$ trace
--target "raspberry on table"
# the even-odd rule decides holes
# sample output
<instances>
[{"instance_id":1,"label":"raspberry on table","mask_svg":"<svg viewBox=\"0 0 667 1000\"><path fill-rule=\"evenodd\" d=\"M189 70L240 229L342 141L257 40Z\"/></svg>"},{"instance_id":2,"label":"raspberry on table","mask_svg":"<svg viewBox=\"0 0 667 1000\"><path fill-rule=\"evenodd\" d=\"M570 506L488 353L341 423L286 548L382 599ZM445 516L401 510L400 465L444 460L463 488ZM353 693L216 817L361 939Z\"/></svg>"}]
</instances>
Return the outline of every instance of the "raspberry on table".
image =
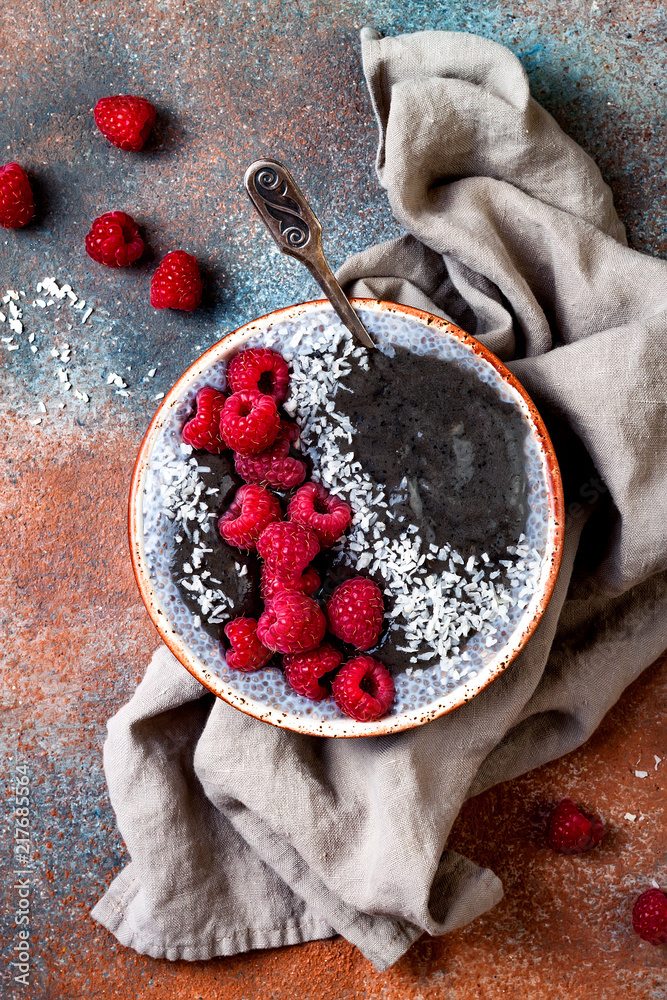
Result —
<instances>
[{"instance_id":1,"label":"raspberry on table","mask_svg":"<svg viewBox=\"0 0 667 1000\"><path fill-rule=\"evenodd\" d=\"M358 721L374 721L387 713L393 701L394 695L394 683L385 665L368 655L360 655L346 662L336 676L331 687L335 702L343 713Z\"/></svg>"},{"instance_id":2,"label":"raspberry on table","mask_svg":"<svg viewBox=\"0 0 667 1000\"><path fill-rule=\"evenodd\" d=\"M195 257L181 250L167 253L152 276L150 290L150 304L157 309L171 308L186 311L193 311L200 304L203 288L199 266Z\"/></svg>"},{"instance_id":3,"label":"raspberry on table","mask_svg":"<svg viewBox=\"0 0 667 1000\"><path fill-rule=\"evenodd\" d=\"M20 165L14 161L0 167L0 225L5 228L22 228L34 217L34 199L28 176Z\"/></svg>"},{"instance_id":4,"label":"raspberry on table","mask_svg":"<svg viewBox=\"0 0 667 1000\"><path fill-rule=\"evenodd\" d=\"M113 267L122 267L130 265L141 256L145 248L145 244L139 233L139 229L132 217L121 211L112 211L104 214L94 220L85 240L85 245L88 255L97 262Z\"/></svg>"},{"instance_id":5,"label":"raspberry on table","mask_svg":"<svg viewBox=\"0 0 667 1000\"><path fill-rule=\"evenodd\" d=\"M321 484L310 482L299 488L289 503L287 514L288 520L306 525L316 533L323 549L330 547L351 524L352 514L350 506L344 501L328 492Z\"/></svg>"},{"instance_id":6,"label":"raspberry on table","mask_svg":"<svg viewBox=\"0 0 667 1000\"><path fill-rule=\"evenodd\" d=\"M144 98L128 95L116 95L103 98L97 103L94 109L95 123L104 136L115 146L127 151L137 151L141 150L156 119L156 112L154 106Z\"/></svg>"},{"instance_id":7,"label":"raspberry on table","mask_svg":"<svg viewBox=\"0 0 667 1000\"><path fill-rule=\"evenodd\" d=\"M653 888L639 895L634 904L632 914L633 929L643 939L654 945L667 944L667 894L658 889Z\"/></svg>"},{"instance_id":8,"label":"raspberry on table","mask_svg":"<svg viewBox=\"0 0 667 1000\"><path fill-rule=\"evenodd\" d=\"M284 591L279 593L272 599L259 619L257 629L257 636L266 647L280 653L297 653L314 649L320 645L326 630L326 620L320 607L312 598L294 591Z\"/></svg>"},{"instance_id":9,"label":"raspberry on table","mask_svg":"<svg viewBox=\"0 0 667 1000\"><path fill-rule=\"evenodd\" d=\"M243 456L235 453L235 465L237 473L246 481L284 490L290 489L302 483L306 475L306 463L300 459L289 456L290 441L298 438L299 430L296 424L281 419L278 434L272 446L267 450L255 456Z\"/></svg>"},{"instance_id":10,"label":"raspberry on table","mask_svg":"<svg viewBox=\"0 0 667 1000\"><path fill-rule=\"evenodd\" d=\"M570 855L584 852L597 845L604 835L604 825L598 816L588 817L578 808L572 799L566 797L558 805L551 816L547 834L548 845L555 851Z\"/></svg>"},{"instance_id":11,"label":"raspberry on table","mask_svg":"<svg viewBox=\"0 0 667 1000\"><path fill-rule=\"evenodd\" d=\"M265 563L261 570L260 593L263 601L267 603L280 591L293 590L311 596L320 588L321 582L319 574L313 567L309 567L301 574L297 572L293 575L288 575L283 577L276 575Z\"/></svg>"},{"instance_id":12,"label":"raspberry on table","mask_svg":"<svg viewBox=\"0 0 667 1000\"><path fill-rule=\"evenodd\" d=\"M188 444L197 449L202 449L214 454L220 453L227 447L220 429L220 416L226 397L223 393L212 387L204 387L196 393L196 414L184 426L182 432L182 438Z\"/></svg>"},{"instance_id":13,"label":"raspberry on table","mask_svg":"<svg viewBox=\"0 0 667 1000\"><path fill-rule=\"evenodd\" d=\"M267 569L274 575L283 579L288 579L301 574L319 551L320 547L317 537L308 527L290 522L281 522L269 525L262 533L257 544L258 554L265 560Z\"/></svg>"},{"instance_id":14,"label":"raspberry on table","mask_svg":"<svg viewBox=\"0 0 667 1000\"><path fill-rule=\"evenodd\" d=\"M287 681L296 692L311 700L321 700L329 695L329 690L320 683L320 679L326 674L336 669L342 660L342 654L326 642L314 649L306 652L287 654L283 656L283 665Z\"/></svg>"},{"instance_id":15,"label":"raspberry on table","mask_svg":"<svg viewBox=\"0 0 667 1000\"><path fill-rule=\"evenodd\" d=\"M366 577L355 577L345 581L334 590L327 604L327 614L331 632L337 637L361 650L368 650L377 643L382 627L384 608L382 594L378 585Z\"/></svg>"},{"instance_id":16,"label":"raspberry on table","mask_svg":"<svg viewBox=\"0 0 667 1000\"><path fill-rule=\"evenodd\" d=\"M254 671L265 665L273 657L273 652L265 647L257 637L257 620L246 617L240 617L231 621L224 627L224 631L231 644L231 649L226 652L226 661L229 667L246 672Z\"/></svg>"},{"instance_id":17,"label":"raspberry on table","mask_svg":"<svg viewBox=\"0 0 667 1000\"><path fill-rule=\"evenodd\" d=\"M267 450L275 441L280 430L280 419L276 405L272 398L255 390L243 390L228 397L222 412L221 421L222 432L230 447L241 456L255 456Z\"/></svg>"},{"instance_id":18,"label":"raspberry on table","mask_svg":"<svg viewBox=\"0 0 667 1000\"><path fill-rule=\"evenodd\" d=\"M252 389L271 396L277 406L284 401L287 395L289 380L289 371L287 363L280 354L268 348L251 348L239 352L229 363L227 369L227 379L233 392Z\"/></svg>"},{"instance_id":19,"label":"raspberry on table","mask_svg":"<svg viewBox=\"0 0 667 1000\"><path fill-rule=\"evenodd\" d=\"M257 540L269 524L280 519L282 514L278 500L263 487L250 484L238 488L231 505L218 521L218 528L221 535L228 544L252 551L256 549Z\"/></svg>"}]
</instances>

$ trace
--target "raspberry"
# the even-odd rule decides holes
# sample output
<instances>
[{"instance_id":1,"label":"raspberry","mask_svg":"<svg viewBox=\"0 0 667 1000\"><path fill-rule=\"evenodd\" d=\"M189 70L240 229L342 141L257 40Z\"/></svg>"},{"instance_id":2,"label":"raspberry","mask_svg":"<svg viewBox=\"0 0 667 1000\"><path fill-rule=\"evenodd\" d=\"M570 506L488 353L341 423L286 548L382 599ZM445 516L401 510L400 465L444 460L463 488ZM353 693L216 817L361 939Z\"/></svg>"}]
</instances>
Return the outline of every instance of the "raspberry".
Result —
<instances>
[{"instance_id":1,"label":"raspberry","mask_svg":"<svg viewBox=\"0 0 667 1000\"><path fill-rule=\"evenodd\" d=\"M328 689L319 683L321 677L337 668L341 662L342 654L326 643L314 649L303 653L286 654L283 658L283 665L287 681L296 692L311 700L317 701L327 697L329 693Z\"/></svg>"},{"instance_id":2,"label":"raspberry","mask_svg":"<svg viewBox=\"0 0 667 1000\"><path fill-rule=\"evenodd\" d=\"M151 278L150 303L156 309L172 308L192 312L200 303L203 289L199 267L196 258L179 249L166 254Z\"/></svg>"},{"instance_id":3,"label":"raspberry","mask_svg":"<svg viewBox=\"0 0 667 1000\"><path fill-rule=\"evenodd\" d=\"M343 713L359 721L373 721L386 714L393 700L394 694L394 686L392 678L387 669L383 664L371 657L362 655L354 658L345 663L333 681L332 690L336 703Z\"/></svg>"},{"instance_id":4,"label":"raspberry","mask_svg":"<svg viewBox=\"0 0 667 1000\"><path fill-rule=\"evenodd\" d=\"M345 581L334 590L327 604L327 612L330 629L335 636L361 650L368 650L377 643L382 626L384 611L382 594L378 586L372 580L362 577L355 577Z\"/></svg>"},{"instance_id":5,"label":"raspberry","mask_svg":"<svg viewBox=\"0 0 667 1000\"><path fill-rule=\"evenodd\" d=\"M338 497L330 495L326 489L319 484L311 482L299 488L289 504L287 514L289 520L308 526L316 533L323 548L330 547L350 525L352 517L350 506Z\"/></svg>"},{"instance_id":6,"label":"raspberry","mask_svg":"<svg viewBox=\"0 0 667 1000\"><path fill-rule=\"evenodd\" d=\"M257 544L257 551L266 562L266 568L274 575L284 580L292 579L303 571L319 551L320 547L316 535L307 527L293 523L281 521L279 524L269 525L263 532Z\"/></svg>"},{"instance_id":7,"label":"raspberry","mask_svg":"<svg viewBox=\"0 0 667 1000\"><path fill-rule=\"evenodd\" d=\"M197 392L196 399L196 415L183 426L182 437L186 443L197 449L202 449L215 454L222 452L227 447L220 430L220 416L226 397L223 393L212 387L204 387Z\"/></svg>"},{"instance_id":8,"label":"raspberry","mask_svg":"<svg viewBox=\"0 0 667 1000\"><path fill-rule=\"evenodd\" d=\"M654 888L641 894L637 899L633 907L632 918L633 928L640 937L654 945L667 943L667 895L659 889Z\"/></svg>"},{"instance_id":9,"label":"raspberry","mask_svg":"<svg viewBox=\"0 0 667 1000\"><path fill-rule=\"evenodd\" d=\"M275 441L280 429L280 420L275 403L272 399L256 390L244 390L228 397L222 412L221 421L222 432L230 447L244 457L258 455L270 447Z\"/></svg>"},{"instance_id":10,"label":"raspberry","mask_svg":"<svg viewBox=\"0 0 667 1000\"><path fill-rule=\"evenodd\" d=\"M230 641L232 648L226 654L226 662L230 667L246 672L254 671L264 666L273 655L272 651L266 648L257 638L257 621L251 618L240 617L230 621L223 630Z\"/></svg>"},{"instance_id":11,"label":"raspberry","mask_svg":"<svg viewBox=\"0 0 667 1000\"><path fill-rule=\"evenodd\" d=\"M114 145L124 150L135 151L141 150L155 121L156 111L152 104L143 98L127 95L118 95L102 98L96 105L94 111L95 123L104 136Z\"/></svg>"},{"instance_id":12,"label":"raspberry","mask_svg":"<svg viewBox=\"0 0 667 1000\"><path fill-rule=\"evenodd\" d=\"M321 586L321 581L318 572L312 567L307 568L302 575L296 574L284 578L276 575L266 565L262 566L260 589L261 598L267 603L279 592L292 590L312 596Z\"/></svg>"},{"instance_id":13,"label":"raspberry","mask_svg":"<svg viewBox=\"0 0 667 1000\"><path fill-rule=\"evenodd\" d=\"M130 216L120 211L106 213L94 220L85 240L86 251L91 258L100 263L113 267L122 267L130 265L142 255L145 247L144 242L139 233L138 226Z\"/></svg>"},{"instance_id":14,"label":"raspberry","mask_svg":"<svg viewBox=\"0 0 667 1000\"><path fill-rule=\"evenodd\" d=\"M280 354L267 348L252 348L240 352L230 362L227 369L228 382L233 392L244 390L257 390L270 396L278 406L286 398L289 381L289 372L287 364Z\"/></svg>"},{"instance_id":15,"label":"raspberry","mask_svg":"<svg viewBox=\"0 0 667 1000\"><path fill-rule=\"evenodd\" d=\"M230 507L218 520L218 529L223 539L231 545L250 550L255 550L258 538L269 524L280 519L281 511L278 500L262 487L255 485L245 485L238 490Z\"/></svg>"},{"instance_id":16,"label":"raspberry","mask_svg":"<svg viewBox=\"0 0 667 1000\"><path fill-rule=\"evenodd\" d=\"M286 420L281 419L281 424L279 433L279 437L283 437L291 444L297 441L300 435L300 428L296 423Z\"/></svg>"},{"instance_id":17,"label":"raspberry","mask_svg":"<svg viewBox=\"0 0 667 1000\"><path fill-rule=\"evenodd\" d=\"M566 798L561 801L552 814L549 824L547 836L548 844L554 851L570 855L587 851L596 845L602 838L604 834L604 826L598 816L589 817L580 811L572 799Z\"/></svg>"},{"instance_id":18,"label":"raspberry","mask_svg":"<svg viewBox=\"0 0 667 1000\"><path fill-rule=\"evenodd\" d=\"M306 464L301 460L289 456L290 441L299 436L299 429L295 424L280 420L280 429L273 445L267 450L256 456L235 455L235 467L239 475L246 481L285 490L293 488L303 482L306 474Z\"/></svg>"},{"instance_id":19,"label":"raspberry","mask_svg":"<svg viewBox=\"0 0 667 1000\"><path fill-rule=\"evenodd\" d=\"M17 162L10 162L0 168L0 225L5 228L20 228L26 225L32 218L34 214L34 200L28 176Z\"/></svg>"},{"instance_id":20,"label":"raspberry","mask_svg":"<svg viewBox=\"0 0 667 1000\"><path fill-rule=\"evenodd\" d=\"M303 594L292 591L285 591L276 594L260 617L257 627L257 636L266 647L280 653L297 653L315 649L322 641L326 628L326 620L318 604L311 598Z\"/></svg>"}]
</instances>

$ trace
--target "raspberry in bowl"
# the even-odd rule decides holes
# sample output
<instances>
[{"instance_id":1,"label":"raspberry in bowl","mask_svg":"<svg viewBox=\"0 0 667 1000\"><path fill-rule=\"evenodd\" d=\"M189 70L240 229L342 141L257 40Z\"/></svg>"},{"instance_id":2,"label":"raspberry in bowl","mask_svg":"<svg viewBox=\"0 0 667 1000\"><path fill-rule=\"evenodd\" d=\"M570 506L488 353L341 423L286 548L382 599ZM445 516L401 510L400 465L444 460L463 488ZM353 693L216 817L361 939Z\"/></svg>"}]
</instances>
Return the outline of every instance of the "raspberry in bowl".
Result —
<instances>
[{"instance_id":1,"label":"raspberry in bowl","mask_svg":"<svg viewBox=\"0 0 667 1000\"><path fill-rule=\"evenodd\" d=\"M497 677L525 645L549 600L561 559L563 510L559 472L546 430L531 401L507 369L472 337L430 314L394 304L357 299L356 305L378 348L370 352L356 344L326 301L307 303L270 314L226 336L190 368L164 399L143 441L132 480L129 530L133 562L142 597L163 639L186 668L219 697L259 719L304 733L342 737L387 734L423 724L468 701ZM260 643L249 663L260 667L235 666L227 628L234 621L245 641ZM220 419L212 430L206 422L214 412ZM207 403L198 414L197 396Z\"/></svg>"}]
</instances>

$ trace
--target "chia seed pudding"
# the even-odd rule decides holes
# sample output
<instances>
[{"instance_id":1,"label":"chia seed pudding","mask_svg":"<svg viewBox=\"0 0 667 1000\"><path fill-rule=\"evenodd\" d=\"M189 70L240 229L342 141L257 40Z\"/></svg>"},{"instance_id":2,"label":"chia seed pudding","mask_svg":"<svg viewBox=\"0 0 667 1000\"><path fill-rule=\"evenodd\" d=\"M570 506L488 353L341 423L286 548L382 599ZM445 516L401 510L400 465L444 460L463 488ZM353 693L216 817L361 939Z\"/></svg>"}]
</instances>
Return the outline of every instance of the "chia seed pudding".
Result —
<instances>
[{"instance_id":1,"label":"chia seed pudding","mask_svg":"<svg viewBox=\"0 0 667 1000\"><path fill-rule=\"evenodd\" d=\"M547 505L543 455L514 391L489 364L461 343L399 316L361 315L374 335L379 349L370 352L359 346L330 310L324 308L300 319L287 320L243 341L238 347L272 347L290 363L290 391L283 410L298 423L302 434L294 452L307 460L310 478L351 504L354 521L342 538L315 560L324 584L315 597L324 599L341 580L360 574L372 578L382 590L386 624L377 647L369 652L387 666L397 680L394 713L415 701L415 681L423 690L420 700L427 703L475 677L525 620L545 567ZM218 656L218 672L257 696L262 682L226 669L220 640L224 624L239 616L259 617L258 559L226 544L217 533L217 520L244 481L236 474L231 453L194 452L180 440L181 428L193 411L194 395L204 384L225 389L225 362L217 362L199 377L181 401L153 449L145 493L144 520L147 559L157 577L169 575L169 616L184 623L189 647L198 641L209 663ZM325 718L340 714L330 702L313 705L291 691L290 703ZM283 685L270 669L273 700L283 704Z\"/></svg>"}]
</instances>

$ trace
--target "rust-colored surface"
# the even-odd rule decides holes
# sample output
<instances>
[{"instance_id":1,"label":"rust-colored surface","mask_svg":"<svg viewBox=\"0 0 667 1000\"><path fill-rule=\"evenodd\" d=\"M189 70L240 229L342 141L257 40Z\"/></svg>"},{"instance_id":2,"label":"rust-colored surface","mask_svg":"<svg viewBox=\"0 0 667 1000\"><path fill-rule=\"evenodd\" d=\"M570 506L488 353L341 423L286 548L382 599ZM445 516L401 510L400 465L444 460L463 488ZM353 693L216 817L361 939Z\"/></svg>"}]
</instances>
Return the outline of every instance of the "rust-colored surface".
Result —
<instances>
[{"instance_id":1,"label":"rust-colored surface","mask_svg":"<svg viewBox=\"0 0 667 1000\"><path fill-rule=\"evenodd\" d=\"M30 171L39 205L37 220L22 232L0 232L0 287L25 291L24 330L13 353L0 343L0 506L4 534L0 578L2 692L0 732L5 807L0 814L0 995L12 998L154 998L434 1000L492 1000L513 995L539 1000L665 1000L666 950L641 943L630 930L631 901L654 880L667 884L666 773L667 759L667 680L660 664L649 669L629 689L585 748L469 802L450 837L451 847L492 868L503 879L506 896L497 908L447 939L418 942L392 970L380 975L346 942L337 940L191 965L152 960L123 949L87 913L127 858L106 794L101 756L106 720L131 694L157 641L134 584L126 541L126 500L132 464L156 400L205 348L252 317L318 295L309 275L277 256L241 194L242 171L257 155L275 155L292 166L322 220L332 262L398 231L373 174L375 130L358 60L357 28L368 22L389 33L426 28L472 30L506 43L523 58L536 96L599 162L636 249L664 256L667 251L667 184L664 173L666 40L664 6L655 0L635 3L533 0L490 7L479 0L424 5L414 0L224 3L144 0L94 4L88 0L8 0L0 10L0 162L16 159ZM205 268L207 296L195 314L154 313L147 302L151 259L123 273L97 267L83 253L83 238L93 216L118 207L141 222L154 258L180 246L196 254ZM160 119L145 155L114 151L93 128L90 109L97 98L112 92L140 92L157 103ZM12 789L24 764L30 781L30 986L11 983L17 900ZM566 793L599 811L610 830L601 847L583 857L556 857L539 842L547 807ZM96 306L86 323L66 305L34 308L35 284L50 274ZM69 342L72 359L62 364L49 351ZM106 382L111 372L124 377L126 397ZM71 391L56 376L59 366L70 371ZM75 388L90 393L89 404L73 396Z\"/></svg>"}]
</instances>

